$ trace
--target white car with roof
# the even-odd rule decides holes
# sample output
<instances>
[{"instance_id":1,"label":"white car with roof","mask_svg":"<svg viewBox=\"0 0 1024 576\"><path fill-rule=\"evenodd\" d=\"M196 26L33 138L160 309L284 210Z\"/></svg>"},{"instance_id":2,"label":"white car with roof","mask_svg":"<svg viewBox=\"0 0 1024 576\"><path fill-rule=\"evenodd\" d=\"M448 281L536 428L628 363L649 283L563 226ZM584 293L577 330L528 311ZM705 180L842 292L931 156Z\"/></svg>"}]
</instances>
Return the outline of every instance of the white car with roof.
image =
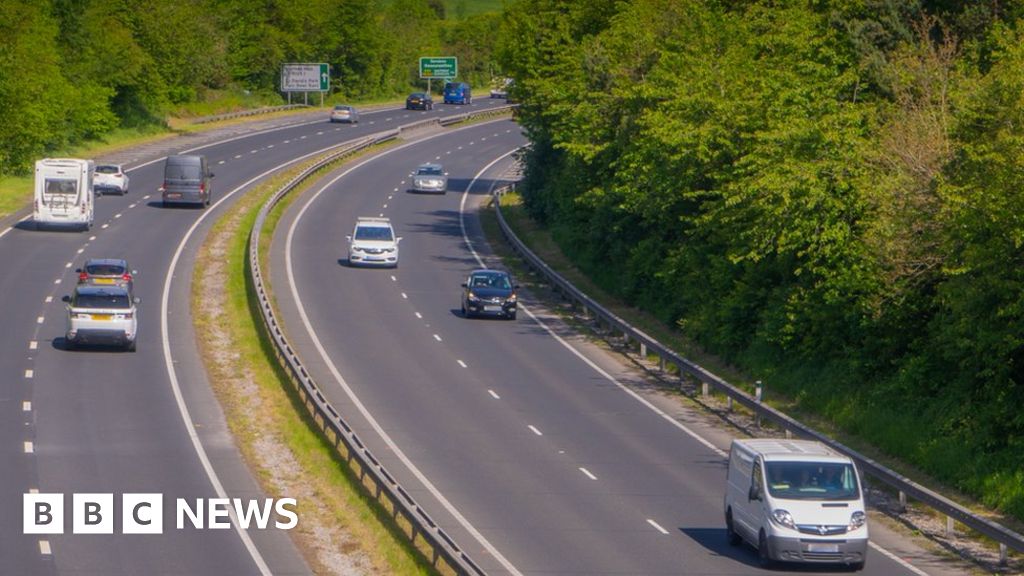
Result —
<instances>
[{"instance_id":1,"label":"white car with roof","mask_svg":"<svg viewBox=\"0 0 1024 576\"><path fill-rule=\"evenodd\" d=\"M399 259L399 243L402 237L396 237L394 230L388 218L382 217L359 217L351 235L346 237L349 243L348 252L348 261L350 266L374 266L397 267Z\"/></svg>"},{"instance_id":2,"label":"white car with roof","mask_svg":"<svg viewBox=\"0 0 1024 576\"><path fill-rule=\"evenodd\" d=\"M122 195L128 194L129 186L129 177L124 171L122 165L112 164L100 164L95 166L93 185L94 190L96 194L107 194L112 193Z\"/></svg>"},{"instance_id":3,"label":"white car with roof","mask_svg":"<svg viewBox=\"0 0 1024 576\"><path fill-rule=\"evenodd\" d=\"M133 353L136 348L138 322L136 305L140 300L132 296L127 286L117 285L78 284L73 295L64 296L62 300L67 303L67 323L65 337L66 346L70 349L82 344L102 344L122 346Z\"/></svg>"}]
</instances>

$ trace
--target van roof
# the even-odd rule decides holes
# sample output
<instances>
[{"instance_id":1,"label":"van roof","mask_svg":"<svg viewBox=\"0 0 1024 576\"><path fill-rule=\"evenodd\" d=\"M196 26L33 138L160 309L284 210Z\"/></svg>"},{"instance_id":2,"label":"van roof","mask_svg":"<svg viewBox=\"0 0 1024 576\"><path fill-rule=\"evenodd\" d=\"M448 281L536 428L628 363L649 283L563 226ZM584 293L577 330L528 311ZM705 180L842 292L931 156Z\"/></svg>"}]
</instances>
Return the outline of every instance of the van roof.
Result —
<instances>
[{"instance_id":1,"label":"van roof","mask_svg":"<svg viewBox=\"0 0 1024 576\"><path fill-rule=\"evenodd\" d=\"M734 445L739 446L752 453L761 455L764 461L796 461L800 460L813 461L820 461L827 460L834 461L849 462L850 458L817 441L786 439L738 439L733 441Z\"/></svg>"}]
</instances>

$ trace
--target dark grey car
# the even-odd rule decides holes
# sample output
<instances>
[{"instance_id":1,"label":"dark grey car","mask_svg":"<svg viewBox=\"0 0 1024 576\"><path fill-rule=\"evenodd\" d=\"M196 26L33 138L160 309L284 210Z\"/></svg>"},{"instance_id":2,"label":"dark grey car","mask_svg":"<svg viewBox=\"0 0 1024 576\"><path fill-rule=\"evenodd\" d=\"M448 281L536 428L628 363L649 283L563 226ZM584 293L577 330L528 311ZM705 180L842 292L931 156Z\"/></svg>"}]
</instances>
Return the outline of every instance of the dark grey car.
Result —
<instances>
[{"instance_id":1,"label":"dark grey car","mask_svg":"<svg viewBox=\"0 0 1024 576\"><path fill-rule=\"evenodd\" d=\"M503 271L486 269L479 269L472 272L462 286L461 310L464 317L469 318L480 315L493 315L515 320L517 313L517 293L518 285L514 284L509 274Z\"/></svg>"}]
</instances>

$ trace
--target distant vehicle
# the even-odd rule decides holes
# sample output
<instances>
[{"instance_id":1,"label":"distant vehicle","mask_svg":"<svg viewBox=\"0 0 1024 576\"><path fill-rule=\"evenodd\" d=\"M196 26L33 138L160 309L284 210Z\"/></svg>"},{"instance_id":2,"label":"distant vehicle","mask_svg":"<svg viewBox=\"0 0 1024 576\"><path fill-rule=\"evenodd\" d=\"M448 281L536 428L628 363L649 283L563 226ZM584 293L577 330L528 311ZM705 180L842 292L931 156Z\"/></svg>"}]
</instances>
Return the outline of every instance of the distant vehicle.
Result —
<instances>
[{"instance_id":1,"label":"distant vehicle","mask_svg":"<svg viewBox=\"0 0 1024 576\"><path fill-rule=\"evenodd\" d=\"M397 267L399 258L399 243L402 237L396 237L389 219L380 217L359 217L352 233L347 239L349 243L348 254L348 261L350 266L366 265L377 266Z\"/></svg>"},{"instance_id":2,"label":"distant vehicle","mask_svg":"<svg viewBox=\"0 0 1024 576\"><path fill-rule=\"evenodd\" d=\"M94 198L93 181L95 168L92 160L72 159L43 159L36 162L35 173L33 212L33 220L37 227L50 226L74 226L88 230L92 225L94 217Z\"/></svg>"},{"instance_id":3,"label":"distant vehicle","mask_svg":"<svg viewBox=\"0 0 1024 576\"><path fill-rule=\"evenodd\" d=\"M445 104L459 104L466 105L472 103L471 87L465 82L447 82L444 87L443 100Z\"/></svg>"},{"instance_id":4,"label":"distant vehicle","mask_svg":"<svg viewBox=\"0 0 1024 576\"><path fill-rule=\"evenodd\" d=\"M757 548L760 565L767 567L777 561L844 564L856 570L864 568L868 542L864 498L855 464L851 459L818 442L786 439L733 439L730 451L724 505L726 532L729 543L736 546L745 540Z\"/></svg>"},{"instance_id":5,"label":"distant vehicle","mask_svg":"<svg viewBox=\"0 0 1024 576\"><path fill-rule=\"evenodd\" d=\"M432 110L433 106L433 100L431 95L427 93L417 92L409 95L406 100L405 108L408 110L420 109L421 110Z\"/></svg>"},{"instance_id":6,"label":"distant vehicle","mask_svg":"<svg viewBox=\"0 0 1024 576\"><path fill-rule=\"evenodd\" d=\"M86 260L85 264L76 271L79 273L78 284L125 286L131 292L133 288L133 278L137 272L131 269L126 259L104 258L92 258Z\"/></svg>"},{"instance_id":7,"label":"distant vehicle","mask_svg":"<svg viewBox=\"0 0 1024 576\"><path fill-rule=\"evenodd\" d=\"M104 164L95 166L94 183L94 189L97 194L115 193L121 195L125 195L129 189L129 177L123 170L121 165L111 164Z\"/></svg>"},{"instance_id":8,"label":"distant vehicle","mask_svg":"<svg viewBox=\"0 0 1024 576\"><path fill-rule=\"evenodd\" d=\"M211 182L215 175L210 171L206 157L201 155L172 155L165 160L164 181L160 189L162 201L165 206L173 204L196 204L202 207L210 205L213 192Z\"/></svg>"},{"instance_id":9,"label":"distant vehicle","mask_svg":"<svg viewBox=\"0 0 1024 576\"><path fill-rule=\"evenodd\" d=\"M73 296L65 296L61 299L67 303L67 323L65 339L67 348L73 348L81 344L107 344L120 345L132 352L136 351L137 325L137 314L136 305L140 299L134 298L125 286L101 286L82 284L76 287Z\"/></svg>"},{"instance_id":10,"label":"distant vehicle","mask_svg":"<svg viewBox=\"0 0 1024 576\"><path fill-rule=\"evenodd\" d=\"M493 315L502 316L515 321L517 313L517 293L518 285L514 284L508 273L503 271L487 269L479 269L471 272L467 279L462 285L461 311L464 317L469 318L480 315Z\"/></svg>"},{"instance_id":11,"label":"distant vehicle","mask_svg":"<svg viewBox=\"0 0 1024 576\"><path fill-rule=\"evenodd\" d=\"M330 122L358 123L358 112L354 107L346 105L335 105L332 110L330 116Z\"/></svg>"},{"instance_id":12,"label":"distant vehicle","mask_svg":"<svg viewBox=\"0 0 1024 576\"><path fill-rule=\"evenodd\" d=\"M411 174L412 182L411 191L416 192L444 194L447 189L447 174L441 164L433 163L427 163L418 167L416 171Z\"/></svg>"},{"instance_id":13,"label":"distant vehicle","mask_svg":"<svg viewBox=\"0 0 1024 576\"><path fill-rule=\"evenodd\" d=\"M490 97L493 98L508 99L508 91L514 81L510 78L503 78L494 81L490 93Z\"/></svg>"}]
</instances>

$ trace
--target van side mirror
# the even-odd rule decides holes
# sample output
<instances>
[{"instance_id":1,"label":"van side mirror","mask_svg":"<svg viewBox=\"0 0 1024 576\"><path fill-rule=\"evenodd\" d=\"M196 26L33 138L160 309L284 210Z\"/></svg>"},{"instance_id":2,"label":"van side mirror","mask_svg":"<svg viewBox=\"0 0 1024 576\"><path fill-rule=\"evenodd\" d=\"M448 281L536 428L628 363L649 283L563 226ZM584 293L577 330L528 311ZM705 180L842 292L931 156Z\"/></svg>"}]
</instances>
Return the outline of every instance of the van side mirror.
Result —
<instances>
[{"instance_id":1,"label":"van side mirror","mask_svg":"<svg viewBox=\"0 0 1024 576\"><path fill-rule=\"evenodd\" d=\"M346 235L346 239L348 242L352 242L352 236L350 235Z\"/></svg>"},{"instance_id":2,"label":"van side mirror","mask_svg":"<svg viewBox=\"0 0 1024 576\"><path fill-rule=\"evenodd\" d=\"M748 500L751 501L757 500L758 501L762 500L761 495L760 488L757 486L751 486L748 493Z\"/></svg>"},{"instance_id":3,"label":"van side mirror","mask_svg":"<svg viewBox=\"0 0 1024 576\"><path fill-rule=\"evenodd\" d=\"M69 303L71 302L71 296L69 295L64 295L61 299L62 302Z\"/></svg>"},{"instance_id":4,"label":"van side mirror","mask_svg":"<svg viewBox=\"0 0 1024 576\"><path fill-rule=\"evenodd\" d=\"M135 304L139 304L141 302L141 298L137 296L133 298L133 300Z\"/></svg>"},{"instance_id":5,"label":"van side mirror","mask_svg":"<svg viewBox=\"0 0 1024 576\"><path fill-rule=\"evenodd\" d=\"M396 244L400 242L402 239L402 237L397 237L396 240Z\"/></svg>"},{"instance_id":6,"label":"van side mirror","mask_svg":"<svg viewBox=\"0 0 1024 576\"><path fill-rule=\"evenodd\" d=\"M467 288L468 286L468 284L466 283L462 283L461 286L463 288Z\"/></svg>"}]
</instances>

